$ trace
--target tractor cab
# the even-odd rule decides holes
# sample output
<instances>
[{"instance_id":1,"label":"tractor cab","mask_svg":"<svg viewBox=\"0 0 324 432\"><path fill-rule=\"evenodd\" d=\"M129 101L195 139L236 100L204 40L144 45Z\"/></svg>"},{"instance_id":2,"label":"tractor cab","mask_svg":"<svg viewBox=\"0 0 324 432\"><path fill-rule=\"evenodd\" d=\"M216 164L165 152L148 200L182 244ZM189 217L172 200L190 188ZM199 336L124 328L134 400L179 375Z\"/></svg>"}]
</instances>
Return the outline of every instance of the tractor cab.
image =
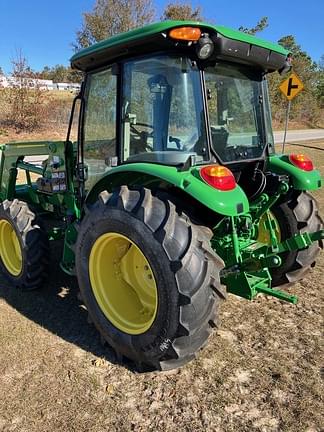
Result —
<instances>
[{"instance_id":1,"label":"tractor cab","mask_svg":"<svg viewBox=\"0 0 324 432\"><path fill-rule=\"evenodd\" d=\"M201 70L196 62L187 57L159 55L134 61L126 65L126 79L123 88L122 123L122 163L137 162L150 162L171 165L179 165L191 157L194 164L203 164L210 161L218 161L222 163L255 159L262 157L267 144L273 147L273 140L266 84L261 73L253 73L245 66L213 62Z\"/></svg>"},{"instance_id":2,"label":"tractor cab","mask_svg":"<svg viewBox=\"0 0 324 432\"><path fill-rule=\"evenodd\" d=\"M72 66L86 72L84 92L84 121L80 144L83 148L83 162L88 170L87 191L113 166L134 163L150 163L174 166L219 163L223 165L260 159L273 148L273 139L266 78L266 73L289 68L289 53L281 47L223 27L196 23L167 21L163 23L150 25L141 30L135 30L109 39L77 53L71 60Z\"/></svg>"}]
</instances>

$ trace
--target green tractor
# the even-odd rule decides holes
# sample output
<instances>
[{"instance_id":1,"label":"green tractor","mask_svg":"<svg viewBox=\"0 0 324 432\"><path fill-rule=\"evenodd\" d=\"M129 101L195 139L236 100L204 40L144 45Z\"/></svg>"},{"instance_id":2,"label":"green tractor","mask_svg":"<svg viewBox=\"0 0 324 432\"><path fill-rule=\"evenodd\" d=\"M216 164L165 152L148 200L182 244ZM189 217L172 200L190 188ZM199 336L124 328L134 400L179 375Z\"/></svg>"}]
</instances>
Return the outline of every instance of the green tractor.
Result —
<instances>
[{"instance_id":1,"label":"green tractor","mask_svg":"<svg viewBox=\"0 0 324 432\"><path fill-rule=\"evenodd\" d=\"M321 177L309 158L301 154L286 154L275 153L266 76L275 71L283 73L291 68L289 54L283 47L225 27L193 22L166 21L118 35L83 50L71 58L72 67L84 72L85 79L73 105L66 141L8 143L0 147L0 263L2 271L12 284L23 290L38 288L44 284L48 270L49 240L63 238L61 269L77 277L82 300L103 341L115 351L119 359L129 359L138 369L163 370L176 368L190 361L205 344L219 317L219 306L229 292L251 300L261 292L295 304L297 299L279 287L300 280L314 264L323 245L324 232L316 201L308 192L321 188ZM70 138L72 120L78 115L78 140L74 144ZM26 184L17 184L18 169L26 173ZM42 164L32 162L35 155L44 155ZM51 223L47 230L45 220L50 218Z\"/></svg>"}]
</instances>

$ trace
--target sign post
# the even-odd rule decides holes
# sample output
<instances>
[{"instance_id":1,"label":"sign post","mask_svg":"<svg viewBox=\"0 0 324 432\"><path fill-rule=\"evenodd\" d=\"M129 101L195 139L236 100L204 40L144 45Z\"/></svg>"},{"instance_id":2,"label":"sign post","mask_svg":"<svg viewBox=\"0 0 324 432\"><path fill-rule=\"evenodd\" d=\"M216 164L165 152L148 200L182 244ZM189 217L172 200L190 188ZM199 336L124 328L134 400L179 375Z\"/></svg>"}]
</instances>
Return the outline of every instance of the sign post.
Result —
<instances>
[{"instance_id":1,"label":"sign post","mask_svg":"<svg viewBox=\"0 0 324 432\"><path fill-rule=\"evenodd\" d=\"M279 88L283 94L284 94L288 101L286 113L285 129L284 134L283 144L282 148L282 152L284 152L287 132L291 105L291 100L299 94L299 92L303 90L304 86L303 84L297 76L296 74L292 73L286 80L282 82Z\"/></svg>"},{"instance_id":2,"label":"sign post","mask_svg":"<svg viewBox=\"0 0 324 432\"><path fill-rule=\"evenodd\" d=\"M288 100L287 108L286 113L285 126L283 142L282 149L282 153L284 153L285 147L286 138L288 126L289 117L291 105L291 100Z\"/></svg>"}]
</instances>

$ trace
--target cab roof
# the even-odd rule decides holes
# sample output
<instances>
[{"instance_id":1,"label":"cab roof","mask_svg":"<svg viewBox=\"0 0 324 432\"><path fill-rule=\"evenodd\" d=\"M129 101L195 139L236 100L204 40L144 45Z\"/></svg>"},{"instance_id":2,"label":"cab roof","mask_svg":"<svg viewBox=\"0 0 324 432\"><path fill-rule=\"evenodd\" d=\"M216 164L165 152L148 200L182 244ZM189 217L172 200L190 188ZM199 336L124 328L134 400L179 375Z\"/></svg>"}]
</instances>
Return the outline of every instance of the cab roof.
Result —
<instances>
[{"instance_id":1,"label":"cab roof","mask_svg":"<svg viewBox=\"0 0 324 432\"><path fill-rule=\"evenodd\" d=\"M71 66L76 69L87 71L115 61L115 59L136 53L137 54L153 51L159 51L159 44L162 49L167 47L163 45L168 39L168 34L171 29L179 27L198 27L203 31L213 36L213 40L219 42L219 46L218 53L220 58L227 57L232 57L232 61L240 61L239 58L246 57L244 63L258 63L258 56L260 59L260 67L267 69L267 63L269 71L278 69L286 59L289 52L280 45L266 41L245 33L222 26L193 21L169 21L171 20L152 24L126 32L118 34L82 50L76 53L71 59Z\"/></svg>"}]
</instances>

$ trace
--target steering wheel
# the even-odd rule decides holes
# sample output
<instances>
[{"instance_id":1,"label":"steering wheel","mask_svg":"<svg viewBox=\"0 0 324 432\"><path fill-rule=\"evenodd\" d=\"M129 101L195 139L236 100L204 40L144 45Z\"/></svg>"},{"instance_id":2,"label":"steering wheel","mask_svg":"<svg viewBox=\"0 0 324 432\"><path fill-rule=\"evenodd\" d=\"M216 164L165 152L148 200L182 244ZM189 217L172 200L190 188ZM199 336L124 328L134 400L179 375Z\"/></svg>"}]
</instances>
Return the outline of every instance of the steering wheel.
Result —
<instances>
[{"instance_id":1,"label":"steering wheel","mask_svg":"<svg viewBox=\"0 0 324 432\"><path fill-rule=\"evenodd\" d=\"M194 149L198 141L199 137L197 132L194 132L189 139L188 138L184 144L183 143L182 150L188 152L192 152L196 151Z\"/></svg>"}]
</instances>

